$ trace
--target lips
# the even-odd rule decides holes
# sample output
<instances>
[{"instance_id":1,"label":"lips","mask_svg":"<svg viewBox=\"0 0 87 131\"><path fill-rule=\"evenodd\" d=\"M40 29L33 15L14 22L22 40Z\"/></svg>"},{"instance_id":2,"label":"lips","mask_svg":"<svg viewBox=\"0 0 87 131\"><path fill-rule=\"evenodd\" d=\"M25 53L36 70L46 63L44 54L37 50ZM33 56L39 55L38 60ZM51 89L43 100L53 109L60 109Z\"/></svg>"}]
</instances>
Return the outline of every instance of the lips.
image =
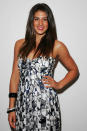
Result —
<instances>
[{"instance_id":1,"label":"lips","mask_svg":"<svg viewBox=\"0 0 87 131\"><path fill-rule=\"evenodd\" d=\"M43 30L45 28L43 27L38 27L38 30Z\"/></svg>"}]
</instances>

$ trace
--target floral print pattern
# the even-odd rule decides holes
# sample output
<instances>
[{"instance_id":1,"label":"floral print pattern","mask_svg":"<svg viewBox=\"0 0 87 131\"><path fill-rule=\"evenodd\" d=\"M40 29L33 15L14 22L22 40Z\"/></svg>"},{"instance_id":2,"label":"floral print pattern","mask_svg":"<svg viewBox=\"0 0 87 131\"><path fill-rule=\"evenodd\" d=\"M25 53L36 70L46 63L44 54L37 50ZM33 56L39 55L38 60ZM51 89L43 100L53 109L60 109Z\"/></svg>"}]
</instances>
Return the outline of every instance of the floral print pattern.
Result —
<instances>
[{"instance_id":1,"label":"floral print pattern","mask_svg":"<svg viewBox=\"0 0 87 131\"><path fill-rule=\"evenodd\" d=\"M56 90L52 88L46 88L42 82L41 79L42 79L44 75L48 75L52 77L53 77L54 72L54 68L55 62L56 61L53 57L45 58L41 56L40 56L36 58L32 60L31 60L28 58L25 59L27 60L24 60L20 57L19 56L18 62L18 66L20 73L20 81L18 87L17 97L16 104L16 131L61 131L61 116L59 102L58 98L58 94Z\"/></svg>"}]
</instances>

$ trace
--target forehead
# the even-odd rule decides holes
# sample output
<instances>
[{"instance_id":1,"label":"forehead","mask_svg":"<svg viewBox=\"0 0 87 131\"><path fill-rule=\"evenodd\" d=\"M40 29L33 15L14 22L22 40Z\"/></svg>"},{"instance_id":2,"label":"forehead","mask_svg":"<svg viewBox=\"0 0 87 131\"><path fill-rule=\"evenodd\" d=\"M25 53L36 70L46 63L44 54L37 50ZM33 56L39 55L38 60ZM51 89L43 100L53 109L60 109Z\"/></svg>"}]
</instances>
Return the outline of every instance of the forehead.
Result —
<instances>
[{"instance_id":1,"label":"forehead","mask_svg":"<svg viewBox=\"0 0 87 131\"><path fill-rule=\"evenodd\" d=\"M43 11L39 10L35 12L34 17L47 17L47 15L45 11Z\"/></svg>"}]
</instances>

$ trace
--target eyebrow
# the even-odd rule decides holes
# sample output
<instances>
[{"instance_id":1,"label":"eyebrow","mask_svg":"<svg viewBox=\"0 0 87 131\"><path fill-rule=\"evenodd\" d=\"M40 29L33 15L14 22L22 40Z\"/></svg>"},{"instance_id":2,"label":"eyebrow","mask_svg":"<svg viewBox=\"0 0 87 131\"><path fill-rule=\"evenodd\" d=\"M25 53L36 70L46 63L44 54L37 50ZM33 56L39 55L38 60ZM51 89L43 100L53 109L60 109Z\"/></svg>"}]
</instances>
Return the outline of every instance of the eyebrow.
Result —
<instances>
[{"instance_id":1,"label":"eyebrow","mask_svg":"<svg viewBox=\"0 0 87 131\"><path fill-rule=\"evenodd\" d=\"M33 17L36 18L41 18L37 16L36 16ZM46 17L41 17L43 18L48 18Z\"/></svg>"}]
</instances>

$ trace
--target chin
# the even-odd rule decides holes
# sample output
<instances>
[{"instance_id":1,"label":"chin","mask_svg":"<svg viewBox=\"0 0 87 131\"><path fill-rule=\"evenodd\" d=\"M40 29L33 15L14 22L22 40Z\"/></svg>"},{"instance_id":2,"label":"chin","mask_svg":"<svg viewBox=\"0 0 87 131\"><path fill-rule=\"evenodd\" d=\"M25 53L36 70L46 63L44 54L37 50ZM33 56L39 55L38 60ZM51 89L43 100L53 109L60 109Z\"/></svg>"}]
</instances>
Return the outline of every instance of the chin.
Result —
<instances>
[{"instance_id":1,"label":"chin","mask_svg":"<svg viewBox=\"0 0 87 131\"><path fill-rule=\"evenodd\" d=\"M41 32L43 31L36 31L36 34L41 35L45 34L47 32L45 31Z\"/></svg>"}]
</instances>

